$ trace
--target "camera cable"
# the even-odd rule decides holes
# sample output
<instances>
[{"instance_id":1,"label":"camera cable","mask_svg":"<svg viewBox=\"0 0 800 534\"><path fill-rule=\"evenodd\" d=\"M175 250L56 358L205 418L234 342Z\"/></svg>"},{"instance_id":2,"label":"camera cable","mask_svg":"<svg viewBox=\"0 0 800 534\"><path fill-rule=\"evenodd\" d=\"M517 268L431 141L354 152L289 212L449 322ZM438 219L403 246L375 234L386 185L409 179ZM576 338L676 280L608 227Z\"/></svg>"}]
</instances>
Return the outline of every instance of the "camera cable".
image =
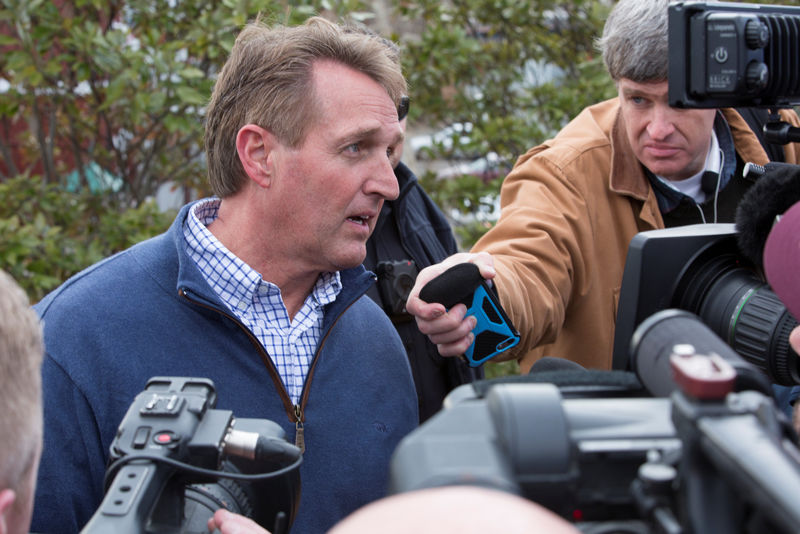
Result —
<instances>
[{"instance_id":1,"label":"camera cable","mask_svg":"<svg viewBox=\"0 0 800 534\"><path fill-rule=\"evenodd\" d=\"M251 482L264 480L281 476L294 470L302 464L302 456L298 457L292 464L276 470L262 473L248 474L206 469L160 455L139 453L125 456L115 461L109 465L104 478L104 488L108 488L121 468L133 462L142 461L161 463L171 466L181 471L205 477L220 478Z\"/></svg>"}]
</instances>

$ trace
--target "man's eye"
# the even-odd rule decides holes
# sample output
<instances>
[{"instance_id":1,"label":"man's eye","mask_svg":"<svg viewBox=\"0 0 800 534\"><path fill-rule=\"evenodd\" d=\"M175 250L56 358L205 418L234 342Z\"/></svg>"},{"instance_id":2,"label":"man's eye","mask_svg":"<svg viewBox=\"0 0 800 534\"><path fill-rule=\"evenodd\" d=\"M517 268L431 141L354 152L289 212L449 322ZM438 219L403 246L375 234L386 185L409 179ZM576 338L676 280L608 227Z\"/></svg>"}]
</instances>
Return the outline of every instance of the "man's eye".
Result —
<instances>
[{"instance_id":1,"label":"man's eye","mask_svg":"<svg viewBox=\"0 0 800 534\"><path fill-rule=\"evenodd\" d=\"M348 145L345 149L346 152L352 153L354 154L360 152L360 144L358 143L353 143L355 144Z\"/></svg>"},{"instance_id":2,"label":"man's eye","mask_svg":"<svg viewBox=\"0 0 800 534\"><path fill-rule=\"evenodd\" d=\"M399 159L400 155L394 148L391 148L387 149L387 156L392 166L392 167L396 167L399 162Z\"/></svg>"}]
</instances>

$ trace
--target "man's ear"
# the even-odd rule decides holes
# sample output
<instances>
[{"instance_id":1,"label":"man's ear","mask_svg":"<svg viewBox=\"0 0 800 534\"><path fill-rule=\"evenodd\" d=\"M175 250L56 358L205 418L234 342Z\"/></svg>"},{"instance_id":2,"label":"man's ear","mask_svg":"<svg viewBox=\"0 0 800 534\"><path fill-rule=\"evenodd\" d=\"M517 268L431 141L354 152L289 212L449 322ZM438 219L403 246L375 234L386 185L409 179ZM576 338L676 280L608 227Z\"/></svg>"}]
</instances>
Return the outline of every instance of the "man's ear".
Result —
<instances>
[{"instance_id":1,"label":"man's ear","mask_svg":"<svg viewBox=\"0 0 800 534\"><path fill-rule=\"evenodd\" d=\"M16 498L16 493L10 489L5 489L0 492L0 534L8 534L10 527L8 524L10 517L12 508Z\"/></svg>"},{"instance_id":2,"label":"man's ear","mask_svg":"<svg viewBox=\"0 0 800 534\"><path fill-rule=\"evenodd\" d=\"M247 175L261 187L269 187L272 172L270 155L276 141L273 135L265 129L253 124L249 124L242 127L237 133L236 146L239 158Z\"/></svg>"}]
</instances>

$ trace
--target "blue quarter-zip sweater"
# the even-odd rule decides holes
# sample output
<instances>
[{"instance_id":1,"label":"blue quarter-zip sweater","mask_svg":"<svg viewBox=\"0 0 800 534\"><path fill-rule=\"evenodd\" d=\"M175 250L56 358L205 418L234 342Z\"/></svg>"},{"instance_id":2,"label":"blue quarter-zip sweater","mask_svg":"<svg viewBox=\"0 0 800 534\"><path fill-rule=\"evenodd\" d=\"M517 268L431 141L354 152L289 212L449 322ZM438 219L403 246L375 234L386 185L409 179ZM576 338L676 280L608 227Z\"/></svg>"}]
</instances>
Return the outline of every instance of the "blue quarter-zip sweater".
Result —
<instances>
[{"instance_id":1,"label":"blue quarter-zip sweater","mask_svg":"<svg viewBox=\"0 0 800 534\"><path fill-rule=\"evenodd\" d=\"M231 410L236 417L269 419L282 425L290 442L302 425L306 447L300 472L302 488L299 510L292 529L292 534L320 534L353 510L386 494L389 458L399 440L417 425L416 396L405 351L389 319L373 301L364 295L375 278L361 266L341 272L343 289L337 299L325 308L322 336L306 381L300 405L293 406L269 357L253 335L222 304L185 251L182 227L190 206L185 206L167 232L104 260L69 279L35 306L44 323L46 354L43 366L44 448L39 472L32 532L77 532L92 516L103 497L103 479L110 446L118 426L134 398L152 376L187 376L209 378L216 384L218 409Z\"/></svg>"}]
</instances>

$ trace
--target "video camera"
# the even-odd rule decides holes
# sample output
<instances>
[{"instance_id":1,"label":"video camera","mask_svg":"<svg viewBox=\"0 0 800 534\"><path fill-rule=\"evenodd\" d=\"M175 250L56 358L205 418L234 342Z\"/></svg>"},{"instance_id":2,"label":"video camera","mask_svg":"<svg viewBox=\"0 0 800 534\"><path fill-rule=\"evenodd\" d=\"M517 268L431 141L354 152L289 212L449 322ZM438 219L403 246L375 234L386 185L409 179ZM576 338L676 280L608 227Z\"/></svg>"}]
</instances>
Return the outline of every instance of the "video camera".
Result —
<instances>
[{"instance_id":1,"label":"video camera","mask_svg":"<svg viewBox=\"0 0 800 534\"><path fill-rule=\"evenodd\" d=\"M287 532L296 514L300 490L299 466L302 460L300 450L286 441L283 429L276 423L263 419L235 419L231 411L214 409L217 398L213 381L204 378L154 377L134 400L120 425L110 450L110 457L105 479L106 495L97 511L81 532L85 534L113 532L117 534L143 533L207 533L207 522L217 509L224 508L252 519L274 534Z\"/></svg>"},{"instance_id":2,"label":"video camera","mask_svg":"<svg viewBox=\"0 0 800 534\"><path fill-rule=\"evenodd\" d=\"M655 369L661 372L637 375L648 390L660 390L671 397L609 397L599 388L560 388L532 374L459 386L445 399L445 408L400 442L391 463L390 484L393 493L460 484L478 485L521 495L561 515L584 533L779 533L800 532L800 453L794 444L796 437L785 416L776 409L763 374L745 361L689 311L669 309L656 313L635 332L633 353L640 357L635 369Z\"/></svg>"},{"instance_id":3,"label":"video camera","mask_svg":"<svg viewBox=\"0 0 800 534\"><path fill-rule=\"evenodd\" d=\"M613 369L630 369L630 343L634 330L648 317L665 308L683 309L697 315L745 359L760 369L776 384L789 385L800 384L800 359L788 343L789 333L798 323L766 283L756 266L742 256L737 245L737 232L734 224L699 224L638 233L631 241L623 275L614 339Z\"/></svg>"},{"instance_id":4,"label":"video camera","mask_svg":"<svg viewBox=\"0 0 800 534\"><path fill-rule=\"evenodd\" d=\"M680 1L669 4L669 62L668 73L669 81L668 98L671 106L682 108L751 107L771 108L771 121L764 127L767 141L778 144L800 141L800 131L779 120L776 109L800 104L800 56L797 45L800 34L800 7L774 6L747 3Z\"/></svg>"}]
</instances>

